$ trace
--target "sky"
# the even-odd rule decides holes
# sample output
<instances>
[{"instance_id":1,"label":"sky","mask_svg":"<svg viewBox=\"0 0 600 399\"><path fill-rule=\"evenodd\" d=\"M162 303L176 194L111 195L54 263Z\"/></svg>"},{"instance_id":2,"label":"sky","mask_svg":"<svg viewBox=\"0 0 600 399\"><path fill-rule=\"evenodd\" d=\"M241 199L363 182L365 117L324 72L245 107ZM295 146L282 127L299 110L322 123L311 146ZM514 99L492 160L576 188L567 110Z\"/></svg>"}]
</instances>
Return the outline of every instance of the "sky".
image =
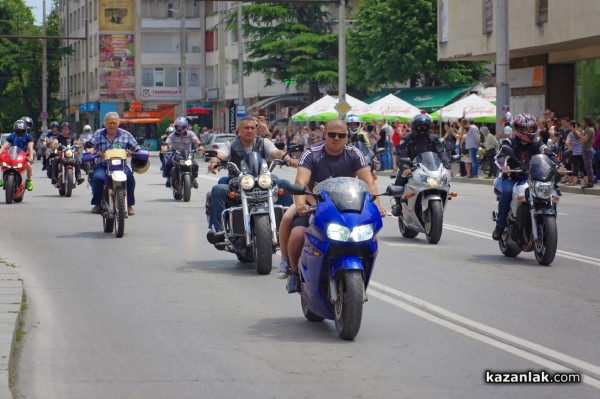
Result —
<instances>
[{"instance_id":1,"label":"sky","mask_svg":"<svg viewBox=\"0 0 600 399\"><path fill-rule=\"evenodd\" d=\"M43 21L43 0L25 0L25 4L32 9L32 12L36 20L36 25L41 25ZM46 14L49 14L52 6L52 0L46 0Z\"/></svg>"}]
</instances>

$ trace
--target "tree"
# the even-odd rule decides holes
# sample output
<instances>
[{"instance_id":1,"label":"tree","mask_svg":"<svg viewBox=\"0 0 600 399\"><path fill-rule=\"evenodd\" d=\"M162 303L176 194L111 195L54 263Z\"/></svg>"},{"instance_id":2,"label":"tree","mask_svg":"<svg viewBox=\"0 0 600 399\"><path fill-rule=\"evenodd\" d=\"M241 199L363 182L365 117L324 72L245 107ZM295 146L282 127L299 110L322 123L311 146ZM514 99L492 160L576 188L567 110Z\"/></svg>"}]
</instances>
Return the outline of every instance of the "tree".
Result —
<instances>
[{"instance_id":1,"label":"tree","mask_svg":"<svg viewBox=\"0 0 600 399\"><path fill-rule=\"evenodd\" d=\"M266 77L265 85L271 85L275 81L283 82L292 79L298 85L307 84L309 89L309 101L314 101L320 97L319 88L337 83L338 75L337 49L338 43L337 34L333 34L329 14L321 4L281 3L257 3L243 6L243 34L250 39L244 44L248 55L244 62L244 72L247 76L253 72L262 72ZM237 11L229 15L227 22L229 30L237 30Z\"/></svg>"},{"instance_id":2,"label":"tree","mask_svg":"<svg viewBox=\"0 0 600 399\"><path fill-rule=\"evenodd\" d=\"M455 62L437 61L437 0L361 0L353 17L357 21L348 35L349 81L358 87L364 89L410 81L410 86L424 85L428 86L445 84L454 85L470 83L490 75L483 62Z\"/></svg>"}]
</instances>

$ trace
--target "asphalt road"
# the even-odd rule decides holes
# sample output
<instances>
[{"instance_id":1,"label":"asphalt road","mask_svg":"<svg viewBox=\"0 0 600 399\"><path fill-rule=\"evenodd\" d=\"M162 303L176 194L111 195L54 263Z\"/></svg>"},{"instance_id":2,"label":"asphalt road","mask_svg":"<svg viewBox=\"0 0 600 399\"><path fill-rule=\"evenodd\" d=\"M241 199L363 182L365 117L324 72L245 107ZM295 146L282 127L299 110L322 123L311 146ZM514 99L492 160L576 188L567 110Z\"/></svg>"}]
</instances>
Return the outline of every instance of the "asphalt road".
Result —
<instances>
[{"instance_id":1,"label":"asphalt road","mask_svg":"<svg viewBox=\"0 0 600 399\"><path fill-rule=\"evenodd\" d=\"M387 217L379 237L381 247L364 309L362 328L353 343L338 339L333 322L309 323L301 313L299 296L286 294L283 282L272 275L258 276L251 265L238 263L232 254L217 251L205 241L204 195L217 178L203 174L190 203L175 202L159 174L155 157L150 172L138 176L136 215L128 218L123 239L102 232L101 216L89 214L90 188L79 186L70 198L60 198L47 179L38 177L22 204L0 205L3 226L0 243L2 256L17 264L27 294L26 335L19 359L15 391L18 398L490 398L596 398L600 396L600 346L599 323L600 247L597 242L600 213L596 197L564 193L559 206L559 253L551 267L538 266L532 252L507 260L490 237L493 226L489 215L496 205L489 185L453 184L459 196L447 206L443 237L437 246L428 245L423 235L407 240L398 235L397 219ZM508 372L576 370L584 380L576 384L486 384L486 370ZM293 170L276 169L281 177L293 177ZM380 177L377 185L383 190L390 180Z\"/></svg>"}]
</instances>

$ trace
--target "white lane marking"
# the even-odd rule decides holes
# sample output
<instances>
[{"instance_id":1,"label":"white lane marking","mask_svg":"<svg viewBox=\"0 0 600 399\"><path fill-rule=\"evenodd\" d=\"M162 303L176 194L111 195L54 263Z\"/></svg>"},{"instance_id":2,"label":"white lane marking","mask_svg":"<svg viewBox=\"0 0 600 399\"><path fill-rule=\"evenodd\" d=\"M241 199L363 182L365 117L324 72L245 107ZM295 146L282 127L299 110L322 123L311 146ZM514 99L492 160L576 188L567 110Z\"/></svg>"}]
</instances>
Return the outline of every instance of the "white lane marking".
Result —
<instances>
[{"instance_id":1,"label":"white lane marking","mask_svg":"<svg viewBox=\"0 0 600 399\"><path fill-rule=\"evenodd\" d=\"M386 245L397 247L411 247L423 249L431 249L442 248L439 246L433 246L429 244L425 245L426 244L419 244L403 243L399 243L385 242Z\"/></svg>"},{"instance_id":2,"label":"white lane marking","mask_svg":"<svg viewBox=\"0 0 600 399\"><path fill-rule=\"evenodd\" d=\"M600 267L600 259L579 254L571 252L561 250L557 250L556 255L565 258ZM457 232L468 235L488 240L492 240L491 233L487 233L458 226L444 224L444 228Z\"/></svg>"},{"instance_id":3,"label":"white lane marking","mask_svg":"<svg viewBox=\"0 0 600 399\"><path fill-rule=\"evenodd\" d=\"M540 345L531 342L459 315L379 283L372 281L369 286L381 291L370 291L369 295L373 296L417 316L440 325L464 335L503 350L520 357L556 371L562 371L570 369L584 374L583 382L600 390L600 367Z\"/></svg>"}]
</instances>

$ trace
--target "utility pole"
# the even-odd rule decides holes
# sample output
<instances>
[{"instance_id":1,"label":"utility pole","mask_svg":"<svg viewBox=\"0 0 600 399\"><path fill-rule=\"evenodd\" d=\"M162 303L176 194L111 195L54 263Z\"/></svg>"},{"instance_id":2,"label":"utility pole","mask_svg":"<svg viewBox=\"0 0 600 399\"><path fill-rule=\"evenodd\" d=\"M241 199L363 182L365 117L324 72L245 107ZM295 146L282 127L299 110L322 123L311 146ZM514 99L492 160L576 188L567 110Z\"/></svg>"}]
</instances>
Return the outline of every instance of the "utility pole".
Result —
<instances>
[{"instance_id":1,"label":"utility pole","mask_svg":"<svg viewBox=\"0 0 600 399\"><path fill-rule=\"evenodd\" d=\"M238 1L237 15L238 43L238 91L239 97L238 102L238 106L244 105L244 93L243 70L243 36L242 13L242 2Z\"/></svg>"},{"instance_id":2,"label":"utility pole","mask_svg":"<svg viewBox=\"0 0 600 399\"><path fill-rule=\"evenodd\" d=\"M70 94L71 90L70 83L70 69L71 57L69 53L66 57L67 57L67 61L66 84L67 88L66 99L67 116L67 120L71 125L70 102ZM70 1L66 1L66 29L67 37L69 36L71 31L70 26L70 6L69 8ZM70 50L70 40L67 38L67 46Z\"/></svg>"},{"instance_id":3,"label":"utility pole","mask_svg":"<svg viewBox=\"0 0 600 399\"><path fill-rule=\"evenodd\" d=\"M498 0L496 13L497 17L496 30L496 88L497 92L496 107L497 122L496 123L496 131L501 132L503 127L500 119L502 115L502 105L509 105L510 95L510 88L508 79L509 67L509 45L508 22L508 0Z\"/></svg>"},{"instance_id":4,"label":"utility pole","mask_svg":"<svg viewBox=\"0 0 600 399\"><path fill-rule=\"evenodd\" d=\"M84 7L84 12L85 16L84 21L85 25L84 29L86 39L83 43L85 44L85 75L84 84L85 96L86 108L90 100L89 91L89 41L87 40L89 33L89 26L88 3L86 0ZM88 112L87 124L92 124L89 118L90 113Z\"/></svg>"},{"instance_id":5,"label":"utility pole","mask_svg":"<svg viewBox=\"0 0 600 399\"><path fill-rule=\"evenodd\" d=\"M186 7L185 0L180 0L180 8L179 12L180 20L180 52L181 60L180 64L181 88L181 97L182 111L181 116L187 117L187 95L186 90L187 80L186 61L187 41L185 35L185 29Z\"/></svg>"},{"instance_id":6,"label":"utility pole","mask_svg":"<svg viewBox=\"0 0 600 399\"><path fill-rule=\"evenodd\" d=\"M47 41L44 37L42 40L42 135L48 130L47 118L48 120L47 103ZM43 0L43 16L42 33L45 38L46 35L46 0Z\"/></svg>"},{"instance_id":7,"label":"utility pole","mask_svg":"<svg viewBox=\"0 0 600 399\"><path fill-rule=\"evenodd\" d=\"M345 28L345 23L346 15L345 8L346 0L339 0L338 17L338 49L339 51L338 56L339 60L338 73L338 102L345 102L346 98L346 51ZM344 117L343 113L339 111L339 117Z\"/></svg>"}]
</instances>

